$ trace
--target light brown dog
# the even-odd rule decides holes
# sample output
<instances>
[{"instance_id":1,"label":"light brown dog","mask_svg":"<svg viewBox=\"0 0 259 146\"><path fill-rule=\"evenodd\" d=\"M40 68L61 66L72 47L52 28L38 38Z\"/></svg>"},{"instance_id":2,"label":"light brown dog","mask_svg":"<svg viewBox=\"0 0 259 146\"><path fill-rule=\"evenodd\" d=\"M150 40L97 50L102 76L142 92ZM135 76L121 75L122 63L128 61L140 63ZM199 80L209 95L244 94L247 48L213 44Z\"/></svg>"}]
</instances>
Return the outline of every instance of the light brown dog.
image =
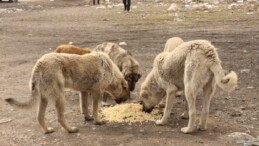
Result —
<instances>
[{"instance_id":1,"label":"light brown dog","mask_svg":"<svg viewBox=\"0 0 259 146\"><path fill-rule=\"evenodd\" d=\"M75 54L82 55L87 54L92 52L92 50L88 48L82 48L72 45L60 45L56 48L55 52L58 53L64 53Z\"/></svg>"},{"instance_id":2,"label":"light brown dog","mask_svg":"<svg viewBox=\"0 0 259 146\"><path fill-rule=\"evenodd\" d=\"M114 43L108 42L106 42L99 45L94 48L95 51L100 51L105 53L109 55L109 56L118 67L123 74L125 78L128 82L129 87L130 91L133 91L135 88L135 84L137 83L141 76L140 65L138 61L133 57L131 53L122 48L118 45Z\"/></svg>"},{"instance_id":3,"label":"light brown dog","mask_svg":"<svg viewBox=\"0 0 259 146\"><path fill-rule=\"evenodd\" d=\"M166 104L163 116L161 120L156 121L156 124L161 125L165 124L170 115L174 99L178 91L182 91L184 90L189 109L189 121L188 126L181 129L182 132L187 133L193 132L196 128L195 124L196 122L196 100L197 94L203 90L204 96L200 122L198 128L204 131L207 127L207 120L209 112L210 102L215 90L216 84L222 89L228 92L233 91L237 85L237 77L236 73L232 71L226 75L225 74L223 69L215 47L208 41L204 40L193 41L183 43L172 51L170 53L164 52L157 55L154 61L153 68L141 86L140 97L143 102L143 111L150 112L160 101L166 94Z\"/></svg>"},{"instance_id":4,"label":"light brown dog","mask_svg":"<svg viewBox=\"0 0 259 146\"><path fill-rule=\"evenodd\" d=\"M63 53L76 54L80 55L87 54L92 52L93 51L88 48L85 48L83 49L73 45L59 45L56 49L56 53ZM110 93L109 95L106 91L103 96L102 103L102 105L109 105L109 103L107 101L108 97L110 97ZM127 98L130 98L130 93L129 95L128 93L129 97ZM82 100L80 96L80 101Z\"/></svg>"},{"instance_id":5,"label":"light brown dog","mask_svg":"<svg viewBox=\"0 0 259 146\"><path fill-rule=\"evenodd\" d=\"M50 133L54 131L52 127L47 127L44 118L45 113L48 101L54 101L55 106L56 106L58 121L64 129L65 128L68 132L77 132L78 128L68 126L64 118L64 88L70 88L81 92L81 108L86 119L91 119L88 113L87 92L91 92L93 103L93 117L95 124L104 124L98 117L98 103L100 98L104 91L108 91L116 101L126 100L123 97L129 97L124 93L129 93L127 82L118 68L108 56L107 54L99 52L94 52L86 55L80 55L60 53L52 53L44 55L38 60L33 69L30 82L31 90L31 99L26 102L19 102L12 98L5 99L10 104L22 108L29 108L37 102L39 103L37 117L39 123L44 133Z\"/></svg>"},{"instance_id":6,"label":"light brown dog","mask_svg":"<svg viewBox=\"0 0 259 146\"><path fill-rule=\"evenodd\" d=\"M179 37L171 37L173 38L169 38L166 42L165 44L164 51L162 52L167 52L169 53L175 49L177 47L183 43L184 43L183 39L182 39ZM164 106L165 108L166 98L163 98L159 105L159 107L163 108ZM181 117L184 118L188 118L188 115L186 114L186 110L182 115ZM178 96L180 97L182 93L182 91L181 93L179 90L178 95L175 96L179 97Z\"/></svg>"}]
</instances>

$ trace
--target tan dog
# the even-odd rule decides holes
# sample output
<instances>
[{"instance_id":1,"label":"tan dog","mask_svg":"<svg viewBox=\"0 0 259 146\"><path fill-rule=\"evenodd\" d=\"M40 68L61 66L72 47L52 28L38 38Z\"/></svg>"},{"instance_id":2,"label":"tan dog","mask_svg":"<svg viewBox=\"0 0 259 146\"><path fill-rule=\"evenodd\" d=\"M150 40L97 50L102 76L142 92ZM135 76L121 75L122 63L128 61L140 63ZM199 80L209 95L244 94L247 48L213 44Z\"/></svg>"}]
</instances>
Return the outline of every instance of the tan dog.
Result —
<instances>
[{"instance_id":1,"label":"tan dog","mask_svg":"<svg viewBox=\"0 0 259 146\"><path fill-rule=\"evenodd\" d=\"M76 46L72 45L60 45L56 48L55 52L58 53L64 53L75 54L82 55L87 54L92 52L91 49L87 48L80 48Z\"/></svg>"},{"instance_id":2,"label":"tan dog","mask_svg":"<svg viewBox=\"0 0 259 146\"><path fill-rule=\"evenodd\" d=\"M117 44L109 42L106 42L99 45L94 48L95 51L100 51L105 53L109 55L109 56L118 67L123 74L125 78L128 82L129 87L130 91L133 91L135 89L135 85L140 78L141 77L140 66L138 62L130 53L119 46Z\"/></svg>"},{"instance_id":3,"label":"tan dog","mask_svg":"<svg viewBox=\"0 0 259 146\"><path fill-rule=\"evenodd\" d=\"M181 44L184 43L183 39L182 39L179 37L174 37L170 38L166 41L164 49L163 53L164 52L168 52L168 53L172 51ZM163 108L164 107L165 107L166 100L165 99L167 98L163 98L159 105L159 107ZM181 117L184 118L188 118L188 115L187 117L186 112L184 112ZM180 92L179 91L179 95L176 96L181 96L180 94L182 94L182 92Z\"/></svg>"},{"instance_id":4,"label":"tan dog","mask_svg":"<svg viewBox=\"0 0 259 146\"><path fill-rule=\"evenodd\" d=\"M56 53L63 53L76 54L80 55L87 54L92 52L93 51L88 48L85 48L83 49L73 45L59 45L56 49ZM102 102L103 100L102 105L109 105L108 101L107 103L107 98L110 97L110 94L106 92L105 91L103 97ZM130 98L130 93L129 95L128 93L129 97L127 98ZM82 100L80 96L80 101ZM88 120L87 118L86 121Z\"/></svg>"},{"instance_id":5,"label":"tan dog","mask_svg":"<svg viewBox=\"0 0 259 146\"><path fill-rule=\"evenodd\" d=\"M39 102L37 117L38 121L41 126L44 133L50 133L54 131L52 127L47 127L44 119L45 111L49 100L54 101L56 108L58 117L58 121L64 129L65 128L68 132L76 132L79 130L75 127L69 127L64 118L64 99L65 101L64 92L64 88L70 88L81 92L81 96L83 101L81 101L81 106L84 115L87 120L91 118L88 113L87 100L86 93L89 92L91 93L93 101L93 117L95 124L102 124L103 122L99 119L98 114L98 105L99 99L105 90L111 93L112 97L117 101L121 101L123 97L128 97L128 95L121 95L127 93L128 93L128 85L126 81L116 65L112 61L107 54L99 52L93 52L93 53L82 55L52 53L44 55L38 60L33 69L30 83L31 89L31 100L22 103L12 98L5 99L10 104L22 108L29 108L37 102Z\"/></svg>"},{"instance_id":6,"label":"tan dog","mask_svg":"<svg viewBox=\"0 0 259 146\"><path fill-rule=\"evenodd\" d=\"M203 90L204 96L200 122L198 128L201 130L205 130L207 127L207 120L209 112L210 102L214 92L217 85L222 89L228 92L233 91L237 85L237 76L235 72L231 71L229 74L225 75L223 68L222 70L221 62L218 56L216 49L209 41L203 40L192 41L183 43L179 46L169 53L161 53L157 55L154 61L153 68L143 83L141 87L140 96L143 102L143 111L151 112L155 105L157 105L165 94L166 96L166 104L164 114L161 120L156 121L156 124L161 125L165 124L170 115L174 99L178 91L184 90L189 109L189 121L188 126L181 129L181 131L185 133L189 133L193 132L196 128L195 124L196 118L196 97L199 92Z\"/></svg>"}]
</instances>

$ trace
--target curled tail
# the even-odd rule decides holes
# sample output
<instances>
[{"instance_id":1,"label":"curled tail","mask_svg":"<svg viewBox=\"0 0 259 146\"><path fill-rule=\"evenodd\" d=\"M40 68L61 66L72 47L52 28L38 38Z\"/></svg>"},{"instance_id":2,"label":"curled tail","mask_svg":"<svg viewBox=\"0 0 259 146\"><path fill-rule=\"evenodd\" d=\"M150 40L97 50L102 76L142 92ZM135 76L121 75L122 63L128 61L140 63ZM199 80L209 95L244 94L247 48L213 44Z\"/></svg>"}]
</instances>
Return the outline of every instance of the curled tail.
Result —
<instances>
[{"instance_id":1,"label":"curled tail","mask_svg":"<svg viewBox=\"0 0 259 146\"><path fill-rule=\"evenodd\" d=\"M30 85L31 91L31 95L30 100L26 102L22 102L18 101L13 98L8 98L4 100L10 104L10 105L20 108L25 108L27 109L33 107L38 99L40 99L40 91L39 86L40 72L34 70L31 78Z\"/></svg>"},{"instance_id":2,"label":"curled tail","mask_svg":"<svg viewBox=\"0 0 259 146\"><path fill-rule=\"evenodd\" d=\"M232 92L236 87L237 86L237 82L238 78L236 73L233 71L229 71L231 72L225 75L224 70L223 71L222 67L220 63L216 63L210 67L210 69L214 74L216 80L216 84L222 89L228 92Z\"/></svg>"}]
</instances>

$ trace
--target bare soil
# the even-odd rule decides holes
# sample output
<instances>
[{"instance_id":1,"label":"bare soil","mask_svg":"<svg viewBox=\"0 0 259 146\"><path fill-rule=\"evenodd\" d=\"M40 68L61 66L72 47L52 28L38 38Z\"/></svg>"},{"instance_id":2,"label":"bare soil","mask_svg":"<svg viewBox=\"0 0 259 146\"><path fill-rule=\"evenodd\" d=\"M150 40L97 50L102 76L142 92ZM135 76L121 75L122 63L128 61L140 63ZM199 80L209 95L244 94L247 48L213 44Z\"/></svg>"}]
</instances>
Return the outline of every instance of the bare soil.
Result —
<instances>
[{"instance_id":1,"label":"bare soil","mask_svg":"<svg viewBox=\"0 0 259 146\"><path fill-rule=\"evenodd\" d=\"M72 1L42 1L37 1L21 1L17 3L0 3L0 9L8 9L10 13L0 12L0 110L0 120L12 120L0 124L0 145L81 145L106 146L159 145L163 146L167 145L218 146L241 145L230 139L226 135L233 132L245 132L255 137L259 135L259 47L259 17L258 4L248 5L235 9L227 9L219 8L215 10L203 11L183 11L178 13L178 17L173 13L166 12L170 2L165 1L163 5L153 2L143 1L139 3L133 0L133 6L137 6L130 13L124 12L122 6L102 9L95 6L90 6L91 2L78 0ZM204 39L210 40L217 48L224 68L238 72L239 80L237 89L227 98L228 94L218 88L212 101L209 122L209 127L207 131L198 131L191 134L182 134L179 129L186 126L189 121L179 118L184 109L182 101L177 99L168 126L156 126L154 122L130 125L126 124L110 123L101 126L97 126L91 123L84 123L83 117L79 111L78 95L75 91L67 90L66 117L69 124L80 128L80 132L75 134L69 134L61 128L56 119L56 113L53 105L49 106L46 115L47 123L55 128L55 132L48 135L43 135L36 119L36 109L26 110L15 109L4 102L4 98L13 97L23 101L28 100L30 93L28 86L32 68L35 63L42 55L53 51L57 45L70 43L83 47L93 47L103 42L108 41L117 43L126 41L127 45L122 47L132 52L142 66L143 75L134 93L132 93L133 98L137 98L140 85L152 67L152 63L155 56L162 51L166 40L174 36L179 36L185 40ZM252 11L254 13L250 15L246 14ZM202 95L197 104L199 105Z\"/></svg>"}]
</instances>

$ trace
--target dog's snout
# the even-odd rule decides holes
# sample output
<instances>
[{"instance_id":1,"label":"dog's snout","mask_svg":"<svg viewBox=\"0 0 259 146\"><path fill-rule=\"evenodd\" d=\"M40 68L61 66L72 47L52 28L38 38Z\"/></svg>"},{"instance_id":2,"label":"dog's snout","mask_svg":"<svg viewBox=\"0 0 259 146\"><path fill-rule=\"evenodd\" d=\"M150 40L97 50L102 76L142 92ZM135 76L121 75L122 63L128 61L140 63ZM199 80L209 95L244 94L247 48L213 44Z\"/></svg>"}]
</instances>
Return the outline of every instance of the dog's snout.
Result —
<instances>
[{"instance_id":1,"label":"dog's snout","mask_svg":"<svg viewBox=\"0 0 259 146\"><path fill-rule=\"evenodd\" d=\"M143 106L142 111L147 113L151 113L152 112L154 107L147 108L143 103Z\"/></svg>"},{"instance_id":2,"label":"dog's snout","mask_svg":"<svg viewBox=\"0 0 259 146\"><path fill-rule=\"evenodd\" d=\"M115 100L117 104L119 104L123 102L125 100L122 98L117 99Z\"/></svg>"}]
</instances>

